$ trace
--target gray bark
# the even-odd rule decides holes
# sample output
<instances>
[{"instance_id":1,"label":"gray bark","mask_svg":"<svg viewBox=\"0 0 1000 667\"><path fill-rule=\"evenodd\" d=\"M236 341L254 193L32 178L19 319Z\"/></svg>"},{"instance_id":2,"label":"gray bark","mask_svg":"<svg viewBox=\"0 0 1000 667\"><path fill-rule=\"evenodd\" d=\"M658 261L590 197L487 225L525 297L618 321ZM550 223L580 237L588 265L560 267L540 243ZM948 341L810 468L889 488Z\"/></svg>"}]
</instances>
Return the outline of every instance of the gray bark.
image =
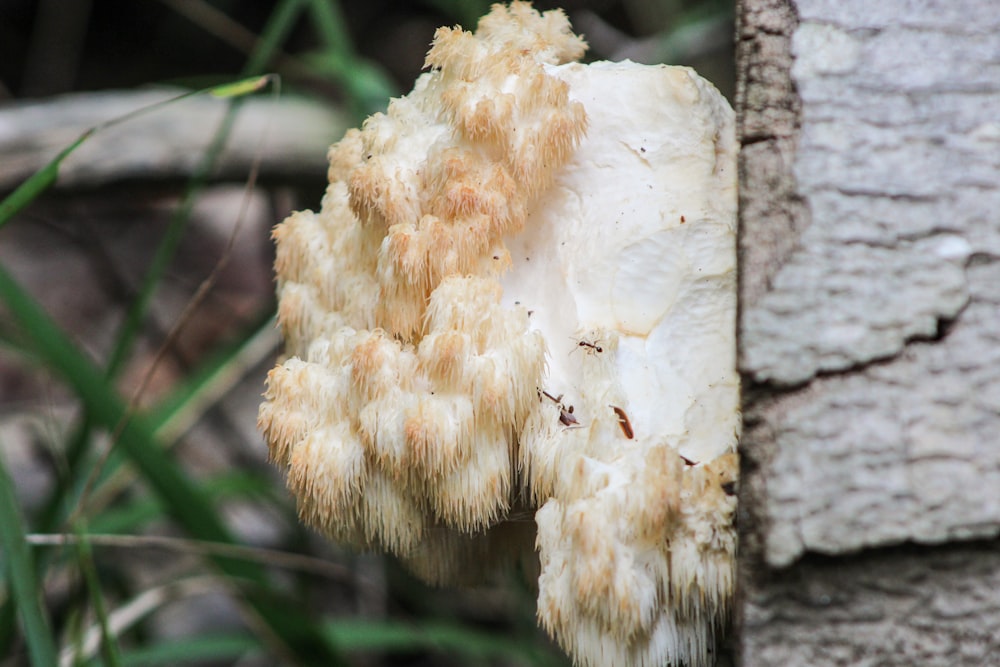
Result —
<instances>
[{"instance_id":1,"label":"gray bark","mask_svg":"<svg viewBox=\"0 0 1000 667\"><path fill-rule=\"evenodd\" d=\"M968 665L1000 664L1000 369L1000 11L988 0L891 0L877 4L857 0L743 0L739 9L741 192L740 364L745 382L738 655L743 665Z\"/></svg>"}]
</instances>

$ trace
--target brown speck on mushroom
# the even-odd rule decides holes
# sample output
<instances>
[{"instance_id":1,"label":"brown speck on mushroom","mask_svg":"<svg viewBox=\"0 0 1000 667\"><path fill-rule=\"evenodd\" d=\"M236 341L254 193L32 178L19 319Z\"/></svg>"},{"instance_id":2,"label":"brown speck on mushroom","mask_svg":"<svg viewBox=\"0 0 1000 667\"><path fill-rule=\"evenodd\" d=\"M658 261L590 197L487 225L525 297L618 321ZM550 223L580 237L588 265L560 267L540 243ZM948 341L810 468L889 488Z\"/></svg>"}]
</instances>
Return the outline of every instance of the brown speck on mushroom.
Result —
<instances>
[{"instance_id":1,"label":"brown speck on mushroom","mask_svg":"<svg viewBox=\"0 0 1000 667\"><path fill-rule=\"evenodd\" d=\"M568 409L564 408L560 408L559 422L566 426L576 425L580 423L573 414L573 409L571 405Z\"/></svg>"},{"instance_id":2,"label":"brown speck on mushroom","mask_svg":"<svg viewBox=\"0 0 1000 667\"><path fill-rule=\"evenodd\" d=\"M630 421L625 411L621 408L617 406L610 406L616 414L620 428L627 439L634 439L634 432Z\"/></svg>"}]
</instances>

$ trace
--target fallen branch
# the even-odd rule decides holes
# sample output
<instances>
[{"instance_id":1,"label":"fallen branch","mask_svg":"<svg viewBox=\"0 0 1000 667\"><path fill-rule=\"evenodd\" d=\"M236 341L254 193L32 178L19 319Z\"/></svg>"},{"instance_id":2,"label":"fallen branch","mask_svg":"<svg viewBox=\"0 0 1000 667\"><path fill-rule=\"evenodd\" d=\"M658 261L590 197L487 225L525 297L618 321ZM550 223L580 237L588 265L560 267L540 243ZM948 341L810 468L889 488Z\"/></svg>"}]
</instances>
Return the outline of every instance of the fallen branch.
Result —
<instances>
[{"instance_id":1,"label":"fallen branch","mask_svg":"<svg viewBox=\"0 0 1000 667\"><path fill-rule=\"evenodd\" d=\"M190 177L211 140L226 110L226 101L208 96L194 96L97 134L62 164L56 187L69 189L96 187L123 180L158 180ZM244 179L260 146L259 138L267 126L261 169L262 178L292 180L324 172L326 147L341 136L347 126L345 118L334 109L304 98L286 97L278 100L263 97L244 100L230 138L220 158L216 178ZM0 110L0 191L12 190L76 139L85 130L113 118L179 94L179 89L132 90L72 94L39 101L19 103Z\"/></svg>"}]
</instances>

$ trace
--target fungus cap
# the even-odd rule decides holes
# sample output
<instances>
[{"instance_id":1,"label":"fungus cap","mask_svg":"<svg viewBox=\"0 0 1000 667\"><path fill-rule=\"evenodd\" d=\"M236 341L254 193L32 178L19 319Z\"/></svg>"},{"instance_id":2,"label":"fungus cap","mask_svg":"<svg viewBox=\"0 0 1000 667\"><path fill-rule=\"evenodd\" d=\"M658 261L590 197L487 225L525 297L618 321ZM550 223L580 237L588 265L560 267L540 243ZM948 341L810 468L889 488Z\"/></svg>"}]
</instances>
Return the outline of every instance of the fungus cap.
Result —
<instances>
[{"instance_id":1,"label":"fungus cap","mask_svg":"<svg viewBox=\"0 0 1000 667\"><path fill-rule=\"evenodd\" d=\"M440 28L415 89L330 148L330 182L320 212L297 212L275 228L280 323L289 356L272 371L258 420L275 462L285 468L303 520L335 539L392 552L429 581L468 580L508 557L537 558L540 622L581 665L708 665L715 634L726 622L733 588L735 448L740 426L735 351L735 146L733 112L716 89L687 68L619 63L576 64L585 47L560 11L537 13L526 2L494 7L475 33ZM514 517L534 514L537 532Z\"/></svg>"}]
</instances>

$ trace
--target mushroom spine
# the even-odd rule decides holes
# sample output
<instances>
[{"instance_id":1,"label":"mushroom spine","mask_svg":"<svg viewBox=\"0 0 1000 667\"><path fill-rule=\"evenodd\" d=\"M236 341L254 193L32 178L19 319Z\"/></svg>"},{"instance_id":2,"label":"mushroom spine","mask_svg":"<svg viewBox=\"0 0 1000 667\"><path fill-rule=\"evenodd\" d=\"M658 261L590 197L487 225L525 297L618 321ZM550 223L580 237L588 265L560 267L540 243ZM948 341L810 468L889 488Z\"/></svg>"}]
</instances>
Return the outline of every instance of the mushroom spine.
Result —
<instances>
[{"instance_id":1,"label":"mushroom spine","mask_svg":"<svg viewBox=\"0 0 1000 667\"><path fill-rule=\"evenodd\" d=\"M272 370L258 420L275 463L285 469L303 521L339 541L390 551L431 582L473 578L505 557L538 558L538 620L581 665L709 665L716 632L725 625L734 584L736 447L740 427L738 375L735 370L735 135L732 110L715 88L687 68L616 63L578 64L586 47L560 11L538 13L525 2L494 6L474 33L439 28L416 87L330 148L329 184L319 212L297 212L275 228L280 323L287 357ZM509 520L514 513L533 513L537 527Z\"/></svg>"}]
</instances>

